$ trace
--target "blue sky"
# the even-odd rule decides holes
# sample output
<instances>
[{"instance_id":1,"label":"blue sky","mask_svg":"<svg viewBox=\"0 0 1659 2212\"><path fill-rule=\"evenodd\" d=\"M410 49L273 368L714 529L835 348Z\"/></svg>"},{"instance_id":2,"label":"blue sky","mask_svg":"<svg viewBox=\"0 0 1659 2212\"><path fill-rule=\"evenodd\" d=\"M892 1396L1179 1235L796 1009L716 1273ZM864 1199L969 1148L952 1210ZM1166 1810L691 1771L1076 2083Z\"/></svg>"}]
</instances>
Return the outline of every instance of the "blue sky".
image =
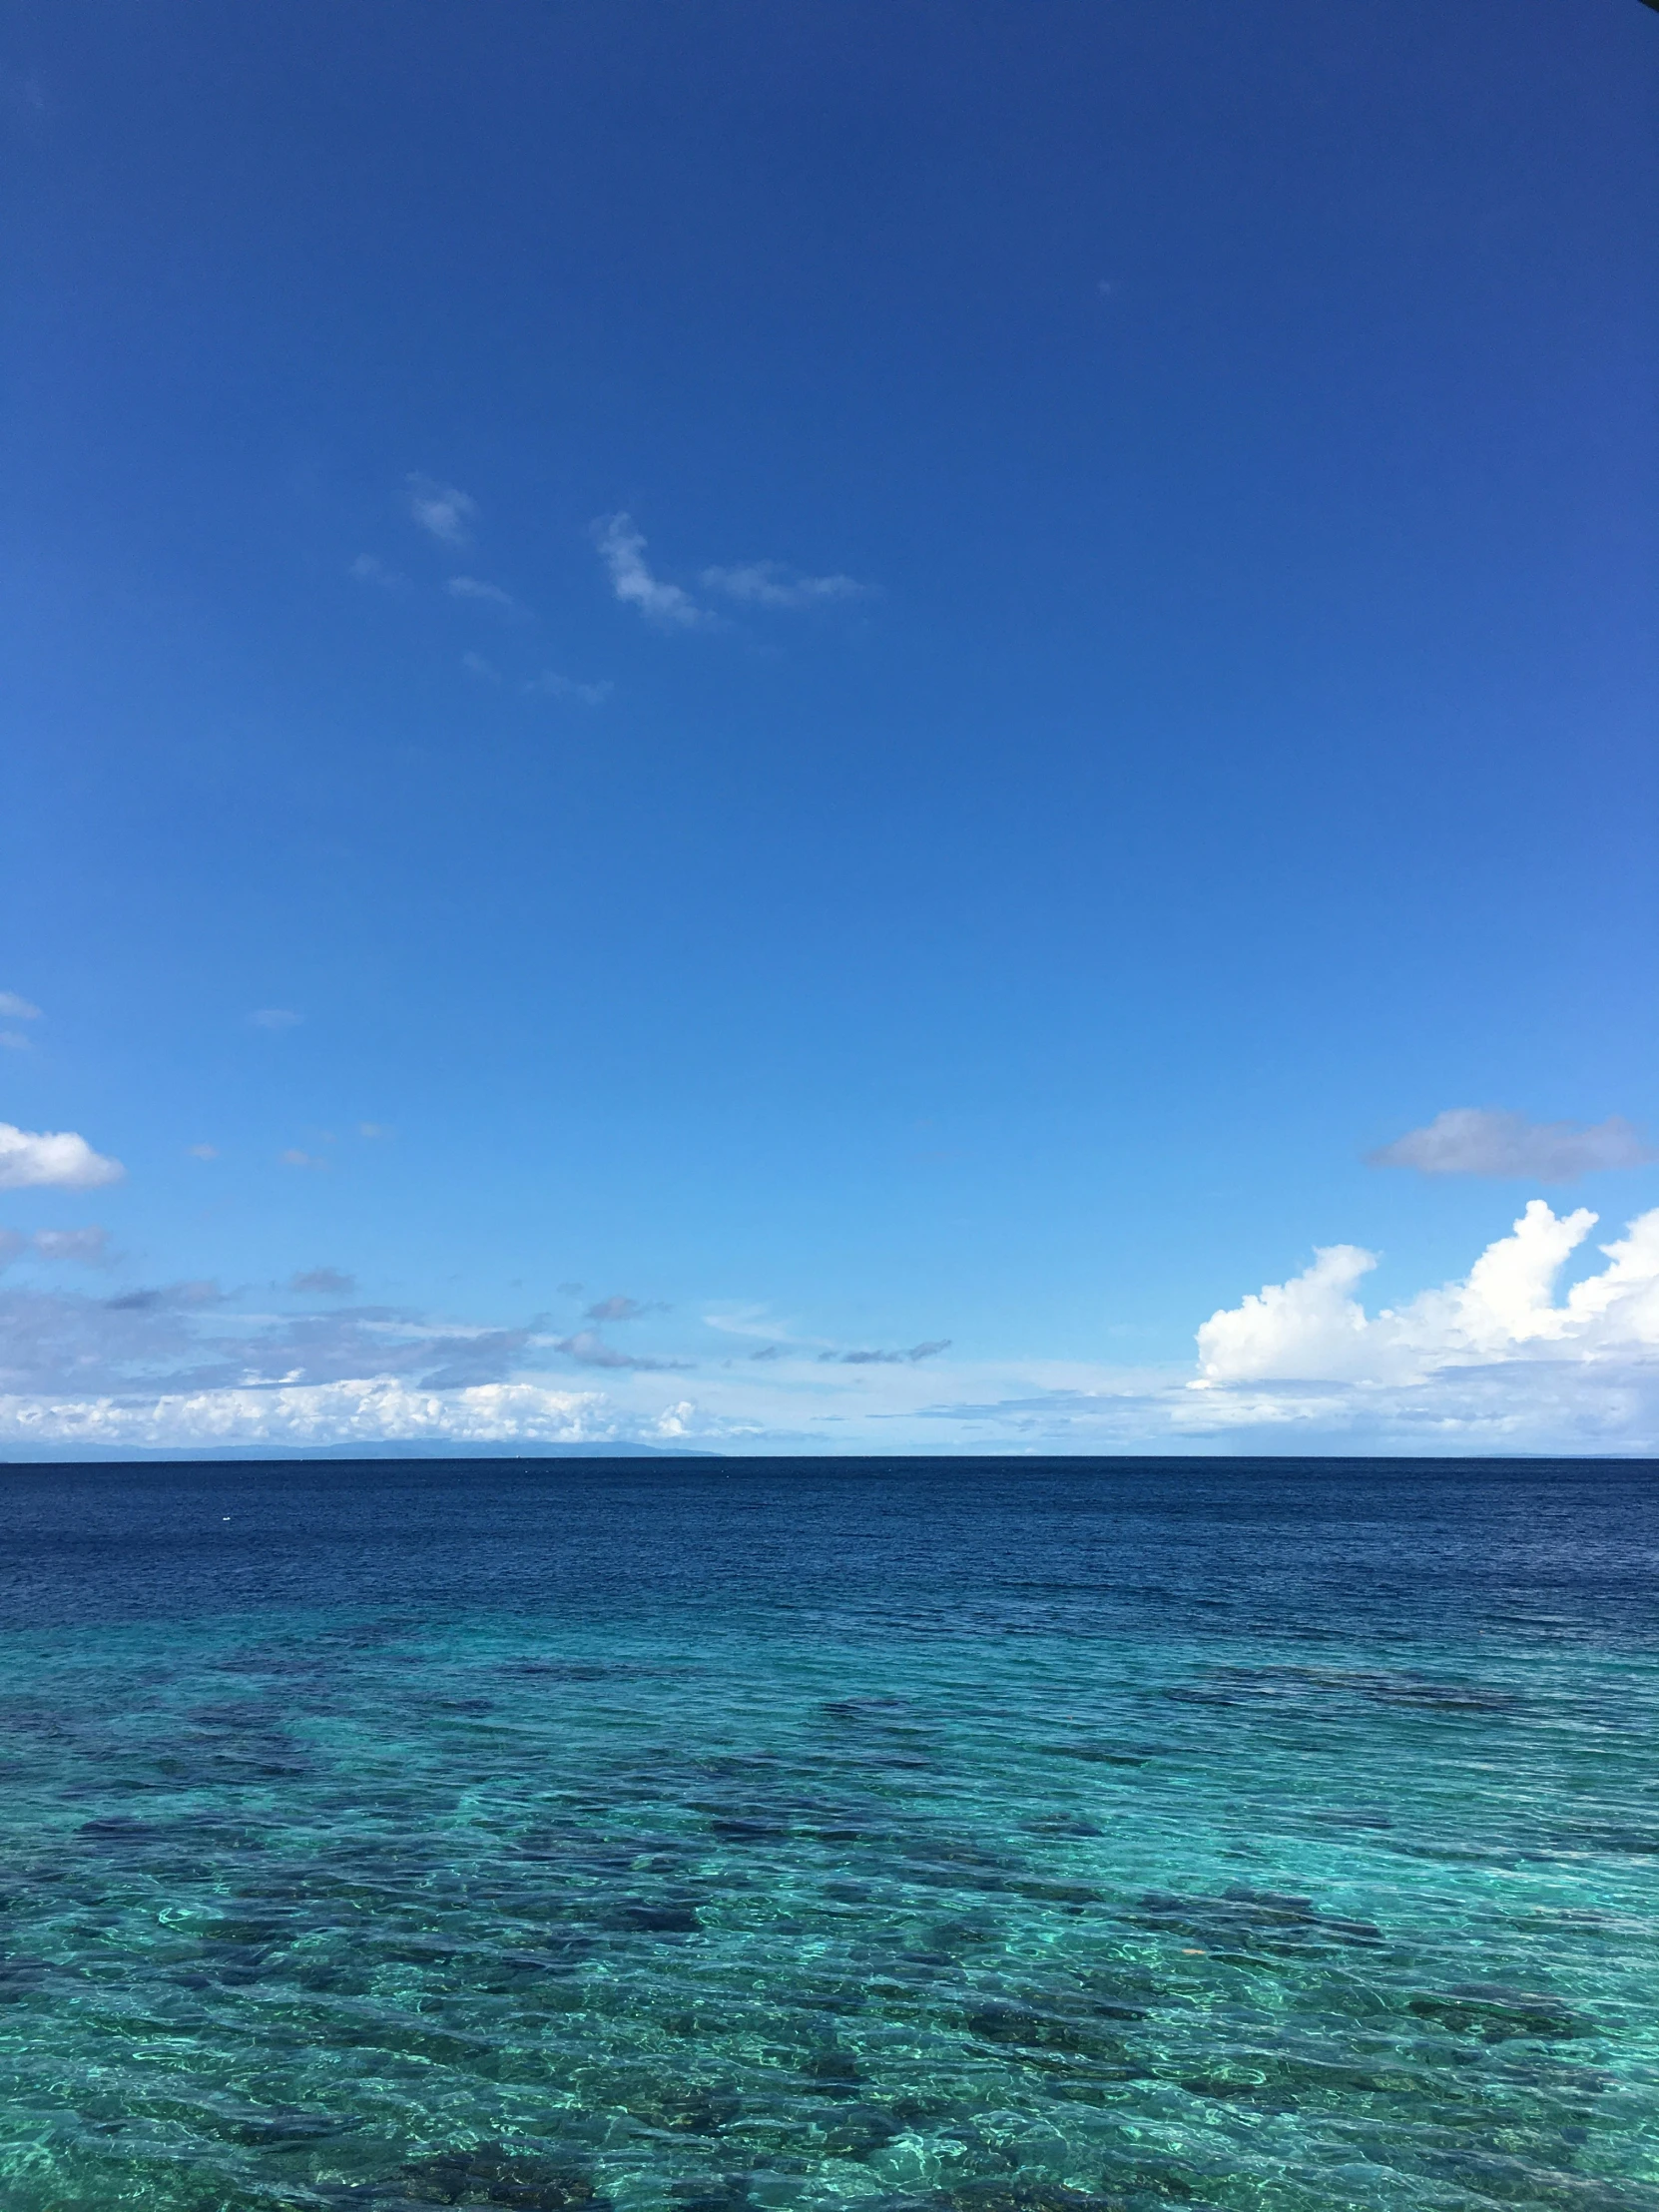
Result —
<instances>
[{"instance_id":1,"label":"blue sky","mask_svg":"<svg viewBox=\"0 0 1659 2212\"><path fill-rule=\"evenodd\" d=\"M1459 7L759 4L142 6L56 0L14 12L5 44L7 777L0 867L0 1445L15 1451L374 1440L631 1440L790 1449L1651 1448L1659 1444L1659 1265L1600 1252L1659 1204L1654 1085L1656 421L1659 20L1636 0L1471 0ZM1532 1201L1600 1217L1548 1262ZM1364 1275L1314 1261L1322 1247L1379 1256Z\"/></svg>"}]
</instances>

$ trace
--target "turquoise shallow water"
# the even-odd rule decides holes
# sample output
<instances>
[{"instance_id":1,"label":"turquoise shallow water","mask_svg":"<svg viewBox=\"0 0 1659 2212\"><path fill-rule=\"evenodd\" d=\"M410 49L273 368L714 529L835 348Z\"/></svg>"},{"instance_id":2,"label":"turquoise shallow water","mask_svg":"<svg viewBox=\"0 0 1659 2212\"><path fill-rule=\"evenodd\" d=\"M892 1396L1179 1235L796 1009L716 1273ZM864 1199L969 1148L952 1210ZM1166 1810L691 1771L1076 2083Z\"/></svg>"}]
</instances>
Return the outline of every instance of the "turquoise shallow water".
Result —
<instances>
[{"instance_id":1,"label":"turquoise shallow water","mask_svg":"<svg viewBox=\"0 0 1659 2212\"><path fill-rule=\"evenodd\" d=\"M2 1506L0 2199L8 2212L428 2205L1058 2209L1062 2207L1659 2207L1659 1680L1651 1605L1659 1504L1652 1468L930 1463L922 1467L518 1465L8 1470Z\"/></svg>"}]
</instances>

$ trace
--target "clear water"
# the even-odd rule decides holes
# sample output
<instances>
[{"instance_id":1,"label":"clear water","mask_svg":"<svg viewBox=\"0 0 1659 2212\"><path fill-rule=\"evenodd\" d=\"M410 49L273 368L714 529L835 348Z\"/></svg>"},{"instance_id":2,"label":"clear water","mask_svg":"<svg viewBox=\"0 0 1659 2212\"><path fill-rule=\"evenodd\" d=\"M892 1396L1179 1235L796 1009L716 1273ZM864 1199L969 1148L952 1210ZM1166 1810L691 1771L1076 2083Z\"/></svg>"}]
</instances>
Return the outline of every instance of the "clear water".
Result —
<instances>
[{"instance_id":1,"label":"clear water","mask_svg":"<svg viewBox=\"0 0 1659 2212\"><path fill-rule=\"evenodd\" d=\"M11 1468L0 1482L1 2202L8 2212L429 2206L1063 2208L1659 2207L1659 1688L1653 1603L1659 1470L1623 1465L928 1462Z\"/></svg>"}]
</instances>

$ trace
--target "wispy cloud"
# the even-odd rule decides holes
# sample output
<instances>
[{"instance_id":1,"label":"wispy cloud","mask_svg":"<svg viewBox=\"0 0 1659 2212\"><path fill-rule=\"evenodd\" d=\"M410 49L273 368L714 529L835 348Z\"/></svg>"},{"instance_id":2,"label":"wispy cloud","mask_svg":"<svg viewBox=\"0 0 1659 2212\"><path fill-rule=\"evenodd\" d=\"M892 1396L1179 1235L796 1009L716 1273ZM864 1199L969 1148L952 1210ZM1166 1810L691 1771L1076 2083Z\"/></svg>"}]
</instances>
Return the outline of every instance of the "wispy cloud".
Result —
<instances>
[{"instance_id":1,"label":"wispy cloud","mask_svg":"<svg viewBox=\"0 0 1659 2212\"><path fill-rule=\"evenodd\" d=\"M187 1148L190 1156L203 1161L211 1161L220 1157L219 1148L209 1143L196 1143Z\"/></svg>"},{"instance_id":2,"label":"wispy cloud","mask_svg":"<svg viewBox=\"0 0 1659 2212\"><path fill-rule=\"evenodd\" d=\"M584 1318L595 1323L624 1322L667 1311L666 1305L659 1301L642 1302L628 1296L614 1295L589 1306L586 1310Z\"/></svg>"},{"instance_id":3,"label":"wispy cloud","mask_svg":"<svg viewBox=\"0 0 1659 2212\"><path fill-rule=\"evenodd\" d=\"M352 1296L358 1287L354 1277L331 1267L325 1266L293 1274L286 1287L295 1294L335 1298Z\"/></svg>"},{"instance_id":4,"label":"wispy cloud","mask_svg":"<svg viewBox=\"0 0 1659 2212\"><path fill-rule=\"evenodd\" d=\"M1495 1109L1458 1108L1441 1112L1433 1121L1370 1155L1371 1165L1409 1168L1425 1174L1506 1177L1553 1183L1575 1180L1586 1172L1643 1166L1659 1160L1659 1155L1626 1119L1615 1115L1594 1126L1569 1122L1531 1123L1519 1114Z\"/></svg>"},{"instance_id":5,"label":"wispy cloud","mask_svg":"<svg viewBox=\"0 0 1659 2212\"><path fill-rule=\"evenodd\" d=\"M500 671L484 657L474 652L468 651L462 655L462 665L465 670L479 680L498 686L503 680Z\"/></svg>"},{"instance_id":6,"label":"wispy cloud","mask_svg":"<svg viewBox=\"0 0 1659 2212\"><path fill-rule=\"evenodd\" d=\"M409 512L413 520L441 543L454 548L464 548L470 545L478 510L476 502L465 492L419 473L412 473L406 478Z\"/></svg>"},{"instance_id":7,"label":"wispy cloud","mask_svg":"<svg viewBox=\"0 0 1659 2212\"><path fill-rule=\"evenodd\" d=\"M531 1332L435 1324L383 1308L361 1307L284 1316L238 1314L217 1283L202 1281L141 1288L97 1301L64 1293L0 1292L0 1389L53 1393L191 1390L220 1394L238 1386L318 1385L352 1379L365 1389L376 1380L407 1377L426 1388L450 1390L503 1381L525 1360Z\"/></svg>"},{"instance_id":8,"label":"wispy cloud","mask_svg":"<svg viewBox=\"0 0 1659 2212\"><path fill-rule=\"evenodd\" d=\"M769 609L799 610L872 596L874 588L841 573L816 576L799 572L786 564L768 560L735 565L707 567L701 573L702 586L744 603Z\"/></svg>"},{"instance_id":9,"label":"wispy cloud","mask_svg":"<svg viewBox=\"0 0 1659 2212\"><path fill-rule=\"evenodd\" d=\"M450 596L461 601L487 606L516 620L528 620L528 610L509 592L499 585L470 575L458 575L450 578L445 588Z\"/></svg>"},{"instance_id":10,"label":"wispy cloud","mask_svg":"<svg viewBox=\"0 0 1659 2212\"><path fill-rule=\"evenodd\" d=\"M22 72L0 64L0 105L17 117L36 123L52 112L52 104L47 97L42 80L36 71Z\"/></svg>"},{"instance_id":11,"label":"wispy cloud","mask_svg":"<svg viewBox=\"0 0 1659 2212\"><path fill-rule=\"evenodd\" d=\"M104 1309L113 1313L197 1312L224 1306L228 1296L215 1280L195 1279L158 1287L137 1289L103 1300Z\"/></svg>"},{"instance_id":12,"label":"wispy cloud","mask_svg":"<svg viewBox=\"0 0 1659 2212\"><path fill-rule=\"evenodd\" d=\"M651 1372L670 1372L685 1368L685 1363L627 1354L605 1343L596 1331L584 1330L571 1336L554 1341L553 1348L579 1364L603 1369Z\"/></svg>"},{"instance_id":13,"label":"wispy cloud","mask_svg":"<svg viewBox=\"0 0 1659 2212\"><path fill-rule=\"evenodd\" d=\"M327 1170L331 1164L326 1158L309 1154L299 1148L286 1148L277 1155L279 1164L295 1169L319 1171Z\"/></svg>"},{"instance_id":14,"label":"wispy cloud","mask_svg":"<svg viewBox=\"0 0 1659 2212\"><path fill-rule=\"evenodd\" d=\"M42 1260L67 1262L90 1267L103 1267L111 1264L109 1231L100 1225L89 1225L72 1230L40 1230L32 1238L33 1249Z\"/></svg>"},{"instance_id":15,"label":"wispy cloud","mask_svg":"<svg viewBox=\"0 0 1659 2212\"><path fill-rule=\"evenodd\" d=\"M31 1233L0 1229L0 1267L25 1254L45 1262L66 1262L94 1268L108 1267L112 1261L108 1230L100 1226L90 1225L75 1230L42 1230Z\"/></svg>"},{"instance_id":16,"label":"wispy cloud","mask_svg":"<svg viewBox=\"0 0 1659 2212\"><path fill-rule=\"evenodd\" d=\"M627 513L618 513L594 522L593 535L618 600L635 607L649 619L670 627L689 628L706 624L715 619L680 586L654 576L645 559L646 540Z\"/></svg>"},{"instance_id":17,"label":"wispy cloud","mask_svg":"<svg viewBox=\"0 0 1659 2212\"><path fill-rule=\"evenodd\" d=\"M248 1017L250 1025L272 1032L280 1032L298 1025L302 1018L298 1012L287 1008L271 1007L254 1011Z\"/></svg>"},{"instance_id":18,"label":"wispy cloud","mask_svg":"<svg viewBox=\"0 0 1659 2212\"><path fill-rule=\"evenodd\" d=\"M33 1040L21 1032L8 1030L0 1030L0 1048L20 1052L29 1052L34 1049Z\"/></svg>"},{"instance_id":19,"label":"wispy cloud","mask_svg":"<svg viewBox=\"0 0 1659 2212\"><path fill-rule=\"evenodd\" d=\"M8 990L0 990L0 1017L32 1021L43 1018L41 1009L19 994Z\"/></svg>"},{"instance_id":20,"label":"wispy cloud","mask_svg":"<svg viewBox=\"0 0 1659 2212\"><path fill-rule=\"evenodd\" d=\"M388 592L399 593L411 588L407 577L390 567L377 556L369 553L357 555L350 565L349 574L356 582L377 587Z\"/></svg>"},{"instance_id":21,"label":"wispy cloud","mask_svg":"<svg viewBox=\"0 0 1659 2212\"><path fill-rule=\"evenodd\" d=\"M32 1133L0 1121L0 1189L44 1188L91 1189L121 1180L127 1171L119 1161L98 1154L79 1133Z\"/></svg>"},{"instance_id":22,"label":"wispy cloud","mask_svg":"<svg viewBox=\"0 0 1659 2212\"><path fill-rule=\"evenodd\" d=\"M390 1138L393 1133L389 1126L367 1121L358 1123L356 1132L359 1137L369 1140L381 1140Z\"/></svg>"},{"instance_id":23,"label":"wispy cloud","mask_svg":"<svg viewBox=\"0 0 1659 2212\"><path fill-rule=\"evenodd\" d=\"M548 697L577 702L590 707L596 707L604 703L612 694L614 687L610 681L586 683L575 680L551 670L545 670L522 686L525 695Z\"/></svg>"},{"instance_id":24,"label":"wispy cloud","mask_svg":"<svg viewBox=\"0 0 1659 2212\"><path fill-rule=\"evenodd\" d=\"M890 1366L913 1365L949 1350L950 1340L924 1341L906 1350L894 1351L878 1350L825 1351L818 1355L819 1362L854 1366Z\"/></svg>"}]
</instances>

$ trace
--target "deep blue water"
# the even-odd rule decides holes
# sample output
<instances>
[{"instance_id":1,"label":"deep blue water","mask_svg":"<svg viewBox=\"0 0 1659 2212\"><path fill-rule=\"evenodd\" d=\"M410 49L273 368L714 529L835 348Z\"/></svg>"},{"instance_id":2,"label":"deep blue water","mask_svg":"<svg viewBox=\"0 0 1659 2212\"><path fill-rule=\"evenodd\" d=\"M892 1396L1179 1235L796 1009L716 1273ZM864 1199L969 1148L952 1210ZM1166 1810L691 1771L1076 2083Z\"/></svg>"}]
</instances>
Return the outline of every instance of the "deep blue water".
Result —
<instances>
[{"instance_id":1,"label":"deep blue water","mask_svg":"<svg viewBox=\"0 0 1659 2212\"><path fill-rule=\"evenodd\" d=\"M1620 1463L977 1461L507 1462L13 1468L0 1472L0 2203L7 2212L273 2212L276 2207L868 2207L868 2212L1542 2207L1578 2212L1659 2206L1659 1468Z\"/></svg>"}]
</instances>

